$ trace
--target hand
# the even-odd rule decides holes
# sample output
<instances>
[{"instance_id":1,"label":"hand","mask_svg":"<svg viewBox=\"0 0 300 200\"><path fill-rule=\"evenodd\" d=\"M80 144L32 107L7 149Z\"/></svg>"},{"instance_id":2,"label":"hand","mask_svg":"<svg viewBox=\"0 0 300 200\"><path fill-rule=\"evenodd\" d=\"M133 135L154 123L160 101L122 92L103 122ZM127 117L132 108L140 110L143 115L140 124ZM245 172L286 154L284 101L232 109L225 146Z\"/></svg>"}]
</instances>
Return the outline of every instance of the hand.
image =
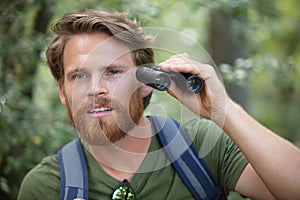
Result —
<instances>
[{"instance_id":1,"label":"hand","mask_svg":"<svg viewBox=\"0 0 300 200\"><path fill-rule=\"evenodd\" d=\"M179 89L173 82L169 88L168 93L177 99L195 113L204 117L211 119L216 122L223 123L224 118L226 113L226 108L228 104L232 102L229 98L226 92L213 67L209 65L200 63L195 61L190 58L188 54L185 53L172 56L165 61L159 64L159 67L164 71L170 71L187 73L196 74L204 80L204 86L201 92L197 94L193 94Z\"/></svg>"},{"instance_id":2,"label":"hand","mask_svg":"<svg viewBox=\"0 0 300 200\"><path fill-rule=\"evenodd\" d=\"M241 150L251 164L247 168L241 176L236 187L237 191L254 198L263 198L263 194L268 199L272 199L269 190L276 199L297 199L300 195L300 177L299 173L300 159L300 153L299 149L285 139L280 137L259 123L229 98L221 82L212 66L193 61L187 54L179 54L171 57L158 66L163 70L196 74L203 79L205 83L202 91L197 94L181 91L173 82L168 91L172 96L176 98L191 110L196 113L204 117L211 119L222 128L225 132Z\"/></svg>"}]
</instances>

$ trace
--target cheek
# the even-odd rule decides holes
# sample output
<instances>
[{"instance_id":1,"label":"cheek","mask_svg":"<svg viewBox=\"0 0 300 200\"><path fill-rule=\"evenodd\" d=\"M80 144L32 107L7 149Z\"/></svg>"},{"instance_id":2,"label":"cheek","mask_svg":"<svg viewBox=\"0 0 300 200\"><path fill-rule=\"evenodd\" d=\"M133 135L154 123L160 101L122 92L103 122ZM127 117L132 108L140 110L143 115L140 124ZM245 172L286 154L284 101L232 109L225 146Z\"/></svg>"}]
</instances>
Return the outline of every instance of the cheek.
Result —
<instances>
[{"instance_id":1,"label":"cheek","mask_svg":"<svg viewBox=\"0 0 300 200\"><path fill-rule=\"evenodd\" d=\"M124 107L129 108L130 104L133 100L134 99L138 98L137 97L135 94L139 89L136 85L131 82L119 81L119 85L118 83L114 88L113 92L112 93L112 97L113 99L117 99Z\"/></svg>"},{"instance_id":2,"label":"cheek","mask_svg":"<svg viewBox=\"0 0 300 200\"><path fill-rule=\"evenodd\" d=\"M135 72L132 70L131 70L121 77L115 83L113 87L112 94L116 97L122 98L122 101L126 96L128 101L129 99L133 94L136 91L140 88L141 84L135 77Z\"/></svg>"},{"instance_id":3,"label":"cheek","mask_svg":"<svg viewBox=\"0 0 300 200\"><path fill-rule=\"evenodd\" d=\"M65 95L67 100L70 107L73 111L76 110L76 109L83 101L85 93L86 90L81 86L80 87L79 84L77 86L75 85L71 87L66 87Z\"/></svg>"},{"instance_id":4,"label":"cheek","mask_svg":"<svg viewBox=\"0 0 300 200\"><path fill-rule=\"evenodd\" d=\"M86 95L87 92L90 85L89 85L90 83L89 82L91 81L87 80L77 80L71 85L70 85L69 89L73 95L74 96L78 97Z\"/></svg>"}]
</instances>

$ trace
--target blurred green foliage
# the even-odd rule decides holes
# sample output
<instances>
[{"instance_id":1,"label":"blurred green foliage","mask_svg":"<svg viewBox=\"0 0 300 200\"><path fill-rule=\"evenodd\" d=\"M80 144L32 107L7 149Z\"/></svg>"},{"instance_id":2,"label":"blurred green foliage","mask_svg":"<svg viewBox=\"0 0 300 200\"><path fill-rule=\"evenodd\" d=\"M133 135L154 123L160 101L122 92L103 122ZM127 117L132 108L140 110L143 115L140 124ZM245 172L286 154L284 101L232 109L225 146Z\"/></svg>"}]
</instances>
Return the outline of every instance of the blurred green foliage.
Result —
<instances>
[{"instance_id":1,"label":"blurred green foliage","mask_svg":"<svg viewBox=\"0 0 300 200\"><path fill-rule=\"evenodd\" d=\"M279 134L300 146L299 108L300 90L299 68L300 58L300 15L299 11L300 5L296 0L279 1L279 0L189 0L185 1L173 0L162 1L158 0L146 1L116 0L112 1L80 0L76 1L66 0L5 0L0 3L0 139L1 143L0 154L0 199L15 199L22 179L27 172L47 155L55 153L65 143L75 137L76 133L71 126L64 107L59 102L56 83L52 78L45 61L44 50L52 35L50 31L51 23L66 13L81 10L88 8L127 11L132 18L137 18L144 27L164 27L185 35L189 38L189 42L175 42L169 38L161 39L170 45L173 52L167 52L157 51L156 59L159 63L172 53L187 51L197 60L213 63L208 55L215 50L211 46L209 27L214 23L211 16L222 13L230 23L230 30L226 30L234 42L241 43L247 54L242 57L235 57L233 62L217 62L225 84L235 83L244 87L249 93L246 109L259 121ZM173 99L161 92L155 92L151 105L147 110L146 114L165 114L179 119L188 117L192 114L184 109ZM232 49L228 49L224 54L239 54ZM235 195L231 195L230 199L240 199ZM200 43L204 48L199 51ZM240 39L245 38L246 42Z\"/></svg>"}]
</instances>

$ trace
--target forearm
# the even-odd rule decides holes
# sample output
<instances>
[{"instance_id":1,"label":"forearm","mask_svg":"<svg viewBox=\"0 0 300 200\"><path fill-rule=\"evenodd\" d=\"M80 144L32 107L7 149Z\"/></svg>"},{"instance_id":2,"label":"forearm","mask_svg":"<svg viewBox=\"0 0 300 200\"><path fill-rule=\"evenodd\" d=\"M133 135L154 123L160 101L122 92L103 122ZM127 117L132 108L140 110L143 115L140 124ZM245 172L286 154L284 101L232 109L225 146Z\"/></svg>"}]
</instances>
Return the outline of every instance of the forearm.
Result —
<instances>
[{"instance_id":1,"label":"forearm","mask_svg":"<svg viewBox=\"0 0 300 200\"><path fill-rule=\"evenodd\" d=\"M214 70L213 67L191 60L187 54L181 54L172 56L164 62L159 65L162 70L189 73L199 75L205 82L203 90L198 95L186 93L178 88L173 83L168 91L171 95L177 99L193 112L203 117L209 118L221 127L239 147L247 158L254 169L267 187L274 195L278 199L294 199L300 197L300 150L287 141L272 132L260 124L245 112L241 107L236 104L228 97L224 88Z\"/></svg>"},{"instance_id":2,"label":"forearm","mask_svg":"<svg viewBox=\"0 0 300 200\"><path fill-rule=\"evenodd\" d=\"M221 124L217 122L239 147L245 155L257 173L271 192L279 199L292 199L300 196L300 150L290 143L272 132L257 122L250 116L239 106L231 101L230 101L227 106L225 118L224 122Z\"/></svg>"}]
</instances>

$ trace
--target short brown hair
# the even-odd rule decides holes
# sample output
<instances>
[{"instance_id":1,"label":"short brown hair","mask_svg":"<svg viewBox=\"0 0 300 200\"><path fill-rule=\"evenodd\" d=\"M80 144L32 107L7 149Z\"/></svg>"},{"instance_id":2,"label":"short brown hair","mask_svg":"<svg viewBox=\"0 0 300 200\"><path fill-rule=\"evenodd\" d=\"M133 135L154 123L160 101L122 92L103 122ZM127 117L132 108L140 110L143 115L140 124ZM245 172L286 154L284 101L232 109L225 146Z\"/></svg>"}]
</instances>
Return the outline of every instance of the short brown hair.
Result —
<instances>
[{"instance_id":1,"label":"short brown hair","mask_svg":"<svg viewBox=\"0 0 300 200\"><path fill-rule=\"evenodd\" d=\"M83 12L67 14L55 24L51 29L57 34L50 43L46 52L47 61L53 76L58 81L64 82L64 70L63 57L65 45L72 36L79 34L84 34L105 33L115 37L126 44L132 51L133 59L136 65L153 64L154 62L154 54L152 48L150 48L152 41L152 37L146 35L135 20L131 20L124 14L117 12L95 11L91 10L87 10ZM144 98L144 108L146 108L149 103L151 95L148 97Z\"/></svg>"}]
</instances>

